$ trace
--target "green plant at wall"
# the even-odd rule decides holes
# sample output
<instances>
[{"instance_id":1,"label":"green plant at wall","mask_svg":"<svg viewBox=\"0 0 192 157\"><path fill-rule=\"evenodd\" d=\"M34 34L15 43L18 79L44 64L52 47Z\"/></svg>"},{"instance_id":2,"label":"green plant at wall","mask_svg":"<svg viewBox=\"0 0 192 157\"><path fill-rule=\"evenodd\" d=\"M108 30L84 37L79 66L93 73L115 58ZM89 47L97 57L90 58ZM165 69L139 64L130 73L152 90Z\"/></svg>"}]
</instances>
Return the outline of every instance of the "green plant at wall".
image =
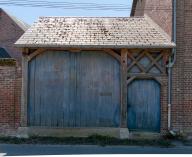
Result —
<instances>
[{"instance_id":1,"label":"green plant at wall","mask_svg":"<svg viewBox=\"0 0 192 157\"><path fill-rule=\"evenodd\" d=\"M151 146L170 147L174 147L170 140L161 138L157 139L134 139L136 140L130 139L120 139L113 137L107 136L103 136L95 134L88 137L41 137L35 136L27 138L7 137L0 137L0 143L15 144L68 144L72 145L75 144L80 145L78 144L85 145L98 145L102 146L113 145L135 146Z\"/></svg>"},{"instance_id":2,"label":"green plant at wall","mask_svg":"<svg viewBox=\"0 0 192 157\"><path fill-rule=\"evenodd\" d=\"M16 60L14 59L9 59L11 58L7 59L0 59L0 66L15 66L16 64Z\"/></svg>"}]
</instances>

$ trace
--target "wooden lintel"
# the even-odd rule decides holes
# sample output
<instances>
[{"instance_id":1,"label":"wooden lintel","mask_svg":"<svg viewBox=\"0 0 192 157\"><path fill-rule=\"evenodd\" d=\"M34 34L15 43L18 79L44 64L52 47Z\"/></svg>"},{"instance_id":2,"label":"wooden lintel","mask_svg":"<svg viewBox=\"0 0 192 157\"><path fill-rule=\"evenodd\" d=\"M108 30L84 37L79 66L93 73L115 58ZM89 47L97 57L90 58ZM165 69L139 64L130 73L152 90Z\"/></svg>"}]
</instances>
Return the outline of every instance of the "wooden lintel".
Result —
<instances>
[{"instance_id":1,"label":"wooden lintel","mask_svg":"<svg viewBox=\"0 0 192 157\"><path fill-rule=\"evenodd\" d=\"M52 51L50 50L57 51L71 51L72 53L72 51L76 52L74 51L79 52L84 50L87 51L103 51L104 49L99 48L101 49L96 48L98 49L94 48L74 48L76 47L72 48L66 48L68 47L64 48L46 48L49 52L49 50Z\"/></svg>"},{"instance_id":2,"label":"wooden lintel","mask_svg":"<svg viewBox=\"0 0 192 157\"><path fill-rule=\"evenodd\" d=\"M103 49L99 48L101 49L89 48L82 49L74 48L46 48L47 51L63 51L76 52L80 52L84 50L85 51L103 51L109 54L120 62L121 60L121 59L120 55L113 50L111 49ZM36 54L36 52L32 53L35 55L31 55L32 57L33 58ZM38 50L39 52L39 49Z\"/></svg>"},{"instance_id":3,"label":"wooden lintel","mask_svg":"<svg viewBox=\"0 0 192 157\"><path fill-rule=\"evenodd\" d=\"M71 52L81 52L81 49L70 49L72 50L68 50Z\"/></svg>"},{"instance_id":4,"label":"wooden lintel","mask_svg":"<svg viewBox=\"0 0 192 157\"><path fill-rule=\"evenodd\" d=\"M120 127L123 128L127 128L127 60L128 50L126 49L122 49L121 52L121 116Z\"/></svg>"},{"instance_id":5,"label":"wooden lintel","mask_svg":"<svg viewBox=\"0 0 192 157\"><path fill-rule=\"evenodd\" d=\"M63 51L76 52L80 52L82 50L78 48L46 48L48 52L49 51Z\"/></svg>"},{"instance_id":6,"label":"wooden lintel","mask_svg":"<svg viewBox=\"0 0 192 157\"><path fill-rule=\"evenodd\" d=\"M138 75L133 74L129 74L128 77L131 78L127 80L127 84L130 84L133 80L138 79L151 79L156 80L159 84L163 85L163 83L161 79L163 78L167 78L167 75L163 75L155 76L152 74L136 74Z\"/></svg>"},{"instance_id":7,"label":"wooden lintel","mask_svg":"<svg viewBox=\"0 0 192 157\"><path fill-rule=\"evenodd\" d=\"M170 50L171 49L165 48L167 49L163 48L146 48L148 49L143 49L146 50L148 52L154 52L152 51L157 52L158 52Z\"/></svg>"}]
</instances>

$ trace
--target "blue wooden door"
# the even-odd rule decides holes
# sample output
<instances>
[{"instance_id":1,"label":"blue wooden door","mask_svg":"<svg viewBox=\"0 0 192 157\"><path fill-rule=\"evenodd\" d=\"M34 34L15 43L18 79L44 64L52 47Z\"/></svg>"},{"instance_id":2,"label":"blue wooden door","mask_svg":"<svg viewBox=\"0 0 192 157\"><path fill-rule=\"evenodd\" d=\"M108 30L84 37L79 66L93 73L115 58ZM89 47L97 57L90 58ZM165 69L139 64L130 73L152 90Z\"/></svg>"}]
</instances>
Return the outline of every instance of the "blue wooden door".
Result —
<instances>
[{"instance_id":1,"label":"blue wooden door","mask_svg":"<svg viewBox=\"0 0 192 157\"><path fill-rule=\"evenodd\" d=\"M130 130L139 131L144 131L159 132L160 130L160 87L159 83L154 80L135 80L129 84L128 87L128 127Z\"/></svg>"},{"instance_id":2,"label":"blue wooden door","mask_svg":"<svg viewBox=\"0 0 192 157\"><path fill-rule=\"evenodd\" d=\"M29 93L28 106L28 126L35 126L58 127L118 127L119 124L120 91L120 67L118 61L109 55L102 52L83 52L79 53L59 52L46 52L33 59L29 64L29 82L28 89Z\"/></svg>"},{"instance_id":3,"label":"blue wooden door","mask_svg":"<svg viewBox=\"0 0 192 157\"><path fill-rule=\"evenodd\" d=\"M83 116L78 115L78 125L95 127L104 126L112 127L114 126L119 127L120 105L120 69L118 61L111 56L105 53L91 52L83 52L78 54L77 61L77 95L77 106L78 112L76 113L81 113Z\"/></svg>"}]
</instances>

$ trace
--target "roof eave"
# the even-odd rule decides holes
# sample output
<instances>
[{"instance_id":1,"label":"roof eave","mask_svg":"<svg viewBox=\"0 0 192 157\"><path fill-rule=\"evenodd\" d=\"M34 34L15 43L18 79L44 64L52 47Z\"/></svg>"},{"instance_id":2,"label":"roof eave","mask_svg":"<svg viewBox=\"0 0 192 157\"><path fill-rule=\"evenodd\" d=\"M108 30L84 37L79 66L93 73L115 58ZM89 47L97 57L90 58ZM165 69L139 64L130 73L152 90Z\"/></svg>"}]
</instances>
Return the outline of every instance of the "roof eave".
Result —
<instances>
[{"instance_id":1,"label":"roof eave","mask_svg":"<svg viewBox=\"0 0 192 157\"><path fill-rule=\"evenodd\" d=\"M79 48L83 49L94 48L98 49L111 48L120 49L124 48L131 49L149 49L147 48L156 49L171 49L176 47L176 46L173 42L172 44L158 45L61 45L57 44L59 45L52 44L54 45L49 44L51 45L47 44L48 45L40 44L36 45L32 44L16 44L15 43L16 47L21 48Z\"/></svg>"}]
</instances>

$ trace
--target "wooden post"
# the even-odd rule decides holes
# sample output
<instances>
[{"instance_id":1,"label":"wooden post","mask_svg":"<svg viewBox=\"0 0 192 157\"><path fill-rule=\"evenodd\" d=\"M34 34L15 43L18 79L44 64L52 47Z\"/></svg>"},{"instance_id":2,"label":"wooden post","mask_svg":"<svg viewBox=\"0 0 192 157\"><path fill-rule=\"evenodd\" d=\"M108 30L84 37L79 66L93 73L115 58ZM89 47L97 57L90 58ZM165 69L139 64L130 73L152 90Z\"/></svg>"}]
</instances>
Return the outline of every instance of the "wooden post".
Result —
<instances>
[{"instance_id":1,"label":"wooden post","mask_svg":"<svg viewBox=\"0 0 192 157\"><path fill-rule=\"evenodd\" d=\"M127 128L127 58L128 50L126 49L122 49L121 52L121 116L120 120L121 118L120 127L123 128Z\"/></svg>"},{"instance_id":2,"label":"wooden post","mask_svg":"<svg viewBox=\"0 0 192 157\"><path fill-rule=\"evenodd\" d=\"M23 49L22 62L22 89L21 104L21 126L23 127L27 127L27 108L28 96L27 92L28 94L28 59L27 57L28 49L23 48L25 49Z\"/></svg>"}]
</instances>

